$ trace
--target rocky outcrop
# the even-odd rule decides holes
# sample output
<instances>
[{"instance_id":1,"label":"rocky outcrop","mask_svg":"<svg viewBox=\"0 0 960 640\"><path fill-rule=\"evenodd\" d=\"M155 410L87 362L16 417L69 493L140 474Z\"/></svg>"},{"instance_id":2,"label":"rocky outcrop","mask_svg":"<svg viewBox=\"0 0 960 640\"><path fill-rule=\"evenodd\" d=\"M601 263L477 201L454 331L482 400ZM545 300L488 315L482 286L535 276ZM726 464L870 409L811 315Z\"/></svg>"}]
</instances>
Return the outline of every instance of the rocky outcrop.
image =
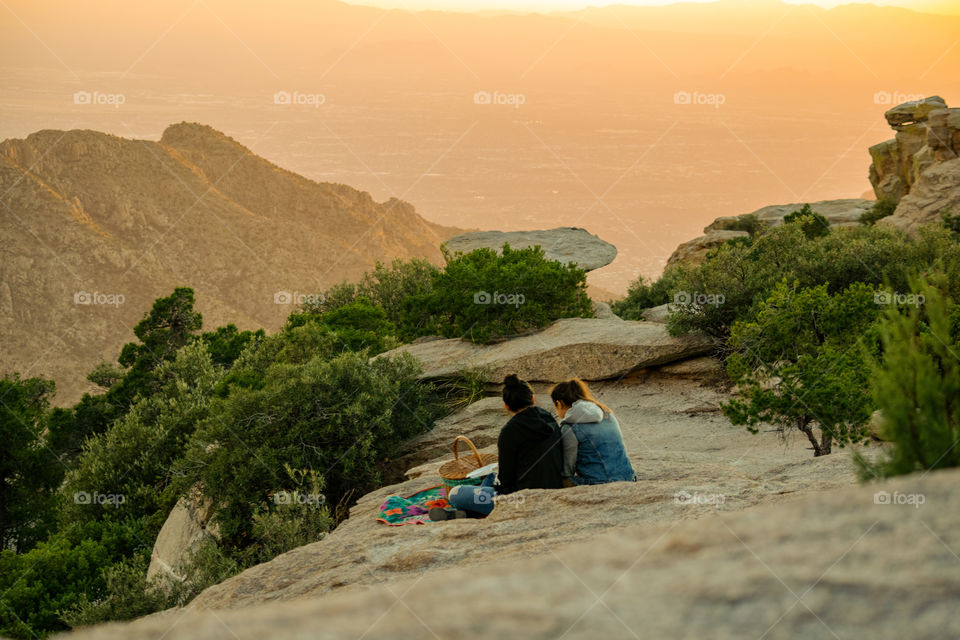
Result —
<instances>
[{"instance_id":1,"label":"rocky outcrop","mask_svg":"<svg viewBox=\"0 0 960 640\"><path fill-rule=\"evenodd\" d=\"M500 251L505 243L516 249L538 245L543 249L547 258L567 264L572 263L587 271L598 269L611 263L617 257L617 250L615 246L581 228L569 227L561 227L548 230L518 231L509 232L497 231L478 231L465 233L450 238L444 243L449 251L466 253L478 248L488 248Z\"/></svg>"},{"instance_id":2,"label":"rocky outcrop","mask_svg":"<svg viewBox=\"0 0 960 640\"><path fill-rule=\"evenodd\" d=\"M418 358L424 367L423 379L452 377L467 369L481 369L489 382L501 382L506 374L515 373L526 380L559 382L576 376L590 381L618 378L636 370L705 354L714 347L707 337L695 335L672 337L663 324L624 321L619 319L572 318L559 320L541 332L490 345L480 345L459 339L434 340L402 346L379 357L406 351Z\"/></svg>"},{"instance_id":3,"label":"rocky outcrop","mask_svg":"<svg viewBox=\"0 0 960 640\"><path fill-rule=\"evenodd\" d=\"M883 219L879 222L911 231L923 224L940 221L943 214L952 215L960 215L960 159L956 158L933 166L924 171L909 193L901 199L893 215Z\"/></svg>"},{"instance_id":4,"label":"rocky outcrop","mask_svg":"<svg viewBox=\"0 0 960 640\"><path fill-rule=\"evenodd\" d=\"M960 210L960 109L948 108L944 100L937 95L922 100L904 103L887 111L885 115L887 122L896 132L895 138L875 145L869 149L872 160L869 175L876 196L899 203L893 215L883 219L881 223L913 231L918 225L939 220L942 213L959 214Z\"/></svg>"},{"instance_id":5,"label":"rocky outcrop","mask_svg":"<svg viewBox=\"0 0 960 640\"><path fill-rule=\"evenodd\" d=\"M734 216L720 216L704 228L704 235L698 237L679 245L667 262L667 267L682 264L688 266L695 266L701 264L710 250L733 239L748 237L749 233L745 229L752 226L762 229L782 225L785 217L801 209L805 204L809 204L813 212L822 216L833 226L851 226L859 224L860 217L872 208L875 201L861 198L818 201L810 203L794 203L765 206L755 211Z\"/></svg>"},{"instance_id":6,"label":"rocky outcrop","mask_svg":"<svg viewBox=\"0 0 960 640\"><path fill-rule=\"evenodd\" d=\"M620 320L619 316L616 315L612 309L609 303L593 300L592 304L595 318L607 320Z\"/></svg>"},{"instance_id":7,"label":"rocky outcrop","mask_svg":"<svg viewBox=\"0 0 960 640\"><path fill-rule=\"evenodd\" d=\"M434 459L419 477L364 495L341 526L321 541L293 550L204 591L190 606L138 620L83 630L68 637L78 640L169 638L174 640L320 637L528 637L532 638L661 637L811 637L938 638L960 634L954 609L960 581L953 549L960 547L960 497L955 490L960 472L946 470L858 488L848 450L813 459L798 438L786 443L730 425L716 409L722 394L693 382L650 379L595 385L595 392L620 417L627 448L641 481L550 491L523 490L498 506L489 518L393 528L374 522L380 504L387 495L411 493L438 481ZM461 418L500 424L491 399Z\"/></svg>"},{"instance_id":8,"label":"rocky outcrop","mask_svg":"<svg viewBox=\"0 0 960 640\"><path fill-rule=\"evenodd\" d=\"M195 489L187 496L180 498L168 516L155 541L147 574L148 581L158 576L162 582L171 581L183 582L181 570L204 540L219 540L219 530L215 523L211 522L213 502L202 495L199 490Z\"/></svg>"},{"instance_id":9,"label":"rocky outcrop","mask_svg":"<svg viewBox=\"0 0 960 640\"><path fill-rule=\"evenodd\" d=\"M706 234L717 230L741 228L748 217L753 217L765 227L774 227L783 224L783 219L788 215L801 209L805 204L809 204L812 210L825 218L832 226L847 226L859 224L860 216L871 208L875 201L861 198L849 199L828 200L809 203L795 203L765 206L753 212L734 216L719 217L704 229Z\"/></svg>"},{"instance_id":10,"label":"rocky outcrop","mask_svg":"<svg viewBox=\"0 0 960 640\"><path fill-rule=\"evenodd\" d=\"M675 305L669 303L646 309L640 314L644 321L655 323L666 324L674 310L673 308Z\"/></svg>"},{"instance_id":11,"label":"rocky outcrop","mask_svg":"<svg viewBox=\"0 0 960 640\"><path fill-rule=\"evenodd\" d=\"M350 586L362 587L443 569L472 568L499 558L522 559L542 553L543 549L584 540L614 528L653 522L674 522L781 500L786 496L852 485L856 479L848 452L814 460L800 438L785 450L776 438L757 436L730 424L718 410L724 393L691 380L653 374L646 377L593 385L594 393L618 415L627 450L641 481L558 491L530 490L519 493L479 527L415 526L390 528L374 521L380 505L388 495L406 495L441 482L436 469L451 456L451 441L462 429L478 440L495 437L509 417L498 397L484 400L440 426L421 443L426 448L431 439L440 453L407 474L412 479L377 490L361 498L341 525L321 541L301 547L206 590L193 604L201 608L234 609L274 600L319 596ZM684 495L723 496L721 504L685 504ZM548 386L534 385L539 406L550 409Z\"/></svg>"},{"instance_id":12,"label":"rocky outcrop","mask_svg":"<svg viewBox=\"0 0 960 640\"><path fill-rule=\"evenodd\" d=\"M750 237L747 231L733 230L711 230L703 235L680 244L669 258L666 264L666 268L682 263L689 266L694 266L702 263L705 259L708 252L712 249L734 239Z\"/></svg>"}]
</instances>

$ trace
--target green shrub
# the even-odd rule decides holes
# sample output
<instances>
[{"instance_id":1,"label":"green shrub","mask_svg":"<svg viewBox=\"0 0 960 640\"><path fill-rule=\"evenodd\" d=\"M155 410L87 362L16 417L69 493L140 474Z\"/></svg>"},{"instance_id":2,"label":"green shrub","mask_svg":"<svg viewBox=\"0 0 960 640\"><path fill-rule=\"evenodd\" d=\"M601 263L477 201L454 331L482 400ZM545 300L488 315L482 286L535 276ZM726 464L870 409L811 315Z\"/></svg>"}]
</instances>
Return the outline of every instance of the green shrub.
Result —
<instances>
[{"instance_id":1,"label":"green shrub","mask_svg":"<svg viewBox=\"0 0 960 640\"><path fill-rule=\"evenodd\" d=\"M433 274L431 290L427 293L406 297L400 336L407 341L425 335L442 335L448 337L462 337L475 342L486 342L543 328L558 318L592 317L592 306L586 292L586 274L582 269L547 259L539 246L514 250L505 244L501 254L485 248L449 257L446 268Z\"/></svg>"},{"instance_id":2,"label":"green shrub","mask_svg":"<svg viewBox=\"0 0 960 640\"><path fill-rule=\"evenodd\" d=\"M696 267L677 270L662 278L668 280L671 297L677 293L723 296L724 303L717 305L688 305L680 307L671 318L670 329L676 333L697 330L725 342L731 325L738 320L748 320L755 316L759 302L767 298L780 280L796 281L801 288L827 284L829 293L837 293L857 282L880 285L886 282L898 290L906 290L908 271L936 260L950 260L955 270L960 260L941 230L925 229L918 239L911 239L899 230L878 226L832 228L827 235L808 239L798 223L774 227L748 245L728 243L713 250L709 260ZM937 259L938 251L947 257Z\"/></svg>"},{"instance_id":3,"label":"green shrub","mask_svg":"<svg viewBox=\"0 0 960 640\"><path fill-rule=\"evenodd\" d=\"M949 211L945 210L941 212L941 217L943 226L956 235L960 235L960 214L953 214Z\"/></svg>"},{"instance_id":4,"label":"green shrub","mask_svg":"<svg viewBox=\"0 0 960 640\"><path fill-rule=\"evenodd\" d=\"M799 225L808 239L811 239L823 236L829 233L829 222L821 215L813 211L809 204L804 204L800 210L791 213L784 217L783 221L784 225L795 224Z\"/></svg>"},{"instance_id":5,"label":"green shrub","mask_svg":"<svg viewBox=\"0 0 960 640\"><path fill-rule=\"evenodd\" d=\"M429 387L418 382L419 364L406 354L396 358L383 357L370 361L365 355L347 352L329 359L319 355L298 364L275 359L255 386L236 382L224 388L225 393L212 404L209 417L199 425L178 468L181 494L199 482L217 506L215 516L228 543L241 549L252 544L253 513L270 506L270 495L279 490L309 492L305 486L290 486L290 479L283 474L283 468L317 471L324 482L326 502L333 505L374 488L379 478L377 463L394 452L404 440L429 428L439 411L431 399ZM244 366L258 358L252 353L237 362ZM269 339L264 345L275 355L278 351ZM307 326L296 328L293 332L311 329Z\"/></svg>"},{"instance_id":6,"label":"green shrub","mask_svg":"<svg viewBox=\"0 0 960 640\"><path fill-rule=\"evenodd\" d=\"M439 269L424 259L414 258L407 261L397 258L388 266L378 261L372 271L366 273L359 283L353 284L344 282L329 288L319 298L302 307L301 312L317 315L333 311L354 302L359 298L366 298L373 304L383 310L394 325L400 325L406 298L428 292L432 286L433 276Z\"/></svg>"},{"instance_id":7,"label":"green shrub","mask_svg":"<svg viewBox=\"0 0 960 640\"><path fill-rule=\"evenodd\" d=\"M234 386L250 389L261 389L267 381L269 368L278 363L303 364L315 358L331 358L347 350L342 342L330 329L318 322L297 320L292 315L293 321L279 332L248 348L239 356L231 369L223 378L214 393L220 397L226 397Z\"/></svg>"},{"instance_id":8,"label":"green shrub","mask_svg":"<svg viewBox=\"0 0 960 640\"><path fill-rule=\"evenodd\" d=\"M726 230L732 230L745 231L749 234L751 238L760 234L768 227L765 223L759 220L756 214L747 214L738 216L733 220L726 223L723 228Z\"/></svg>"},{"instance_id":9,"label":"green shrub","mask_svg":"<svg viewBox=\"0 0 960 640\"><path fill-rule=\"evenodd\" d=\"M641 320L643 311L647 309L671 302L671 297L675 289L679 270L667 268L659 279L650 282L641 275L630 285L626 297L611 304L611 308L616 315L626 320Z\"/></svg>"},{"instance_id":10,"label":"green shrub","mask_svg":"<svg viewBox=\"0 0 960 640\"><path fill-rule=\"evenodd\" d=\"M322 313L302 312L291 314L287 322L287 328L293 328L311 322L316 322L330 330L345 350L358 351L365 349L372 355L394 348L398 344L396 339L397 331L396 326L388 317L386 312L382 307L374 305L368 298L361 296L352 301Z\"/></svg>"},{"instance_id":11,"label":"green shrub","mask_svg":"<svg viewBox=\"0 0 960 640\"><path fill-rule=\"evenodd\" d=\"M172 487L171 465L183 455L184 448L198 422L207 417L213 390L221 375L202 341L197 340L176 353L173 360L160 365L155 372L158 388L155 393L137 400L126 415L115 422L104 432L88 439L74 467L68 474L62 490L62 521L66 524L91 520L119 520L128 517L145 520L149 536L155 536L179 495ZM89 496L116 496L100 502Z\"/></svg>"},{"instance_id":12,"label":"green shrub","mask_svg":"<svg viewBox=\"0 0 960 640\"><path fill-rule=\"evenodd\" d=\"M239 331L235 325L230 324L219 327L211 332L205 332L200 336L210 354L211 360L214 365L222 369L229 369L242 352L251 344L255 344L265 339L266 334L263 329L255 331Z\"/></svg>"},{"instance_id":13,"label":"green shrub","mask_svg":"<svg viewBox=\"0 0 960 640\"><path fill-rule=\"evenodd\" d=\"M100 571L105 585L104 594L92 600L86 593L81 594L77 602L62 613L61 618L73 629L114 621L129 620L170 608L185 606L203 590L240 572L243 568L211 540L206 539L190 555L181 571L184 577L184 582L164 581L159 575L149 580L146 576L149 563L149 553L142 552Z\"/></svg>"},{"instance_id":14,"label":"green shrub","mask_svg":"<svg viewBox=\"0 0 960 640\"><path fill-rule=\"evenodd\" d=\"M894 444L892 453L875 463L858 457L862 477L894 476L918 471L960 466L960 388L960 307L944 292L946 279L941 276L932 278L940 286L934 286L924 279L917 281L915 289L922 297L915 306L890 306L885 313L881 328L883 356L872 360L871 385L874 401L882 411L884 437Z\"/></svg>"},{"instance_id":15,"label":"green shrub","mask_svg":"<svg viewBox=\"0 0 960 640\"><path fill-rule=\"evenodd\" d=\"M455 377L436 383L436 395L442 405L451 413L464 409L487 395L487 381L491 375L487 367L470 367L461 371Z\"/></svg>"},{"instance_id":16,"label":"green shrub","mask_svg":"<svg viewBox=\"0 0 960 640\"><path fill-rule=\"evenodd\" d=\"M885 198L881 198L876 201L869 210L862 214L859 220L860 224L871 225L875 224L877 220L887 217L893 214L898 204L896 200Z\"/></svg>"},{"instance_id":17,"label":"green shrub","mask_svg":"<svg viewBox=\"0 0 960 640\"><path fill-rule=\"evenodd\" d=\"M92 380L111 383L105 393L97 395L84 394L80 402L70 409L53 410L48 423L53 448L68 459L78 454L86 437L104 432L110 424L125 414L138 396L147 396L157 391L153 372L161 363L172 360L178 350L193 339L202 325L202 315L194 310L194 292L191 288L179 287L169 296L157 299L150 310L134 328L137 341L124 344L117 361L123 373L119 379L113 379L118 372L109 373L101 364L91 372Z\"/></svg>"},{"instance_id":18,"label":"green shrub","mask_svg":"<svg viewBox=\"0 0 960 640\"><path fill-rule=\"evenodd\" d=\"M872 408L866 393L867 375L863 355L876 347L871 335L879 312L873 287L858 283L841 293L830 295L825 285L803 290L780 282L770 297L760 305L755 321L736 323L731 331L730 346L734 351L727 360L728 374L738 386L738 395L721 407L733 424L745 425L756 434L760 423L770 423L784 436L793 428L808 437L815 456L830 454L833 444L843 445L865 440L867 423Z\"/></svg>"},{"instance_id":19,"label":"green shrub","mask_svg":"<svg viewBox=\"0 0 960 640\"><path fill-rule=\"evenodd\" d=\"M55 523L55 492L64 474L64 467L49 445L43 419L55 387L54 382L40 378L22 379L17 375L0 378L0 549L10 549L22 552L28 550L45 538Z\"/></svg>"},{"instance_id":20,"label":"green shrub","mask_svg":"<svg viewBox=\"0 0 960 640\"><path fill-rule=\"evenodd\" d=\"M67 629L60 612L68 610L79 604L84 594L93 599L103 597L107 591L101 570L137 553L149 552L143 541L142 530L137 523L90 522L80 526L67 527L27 553L17 554L9 550L0 551L0 635L13 638L28 639Z\"/></svg>"}]
</instances>

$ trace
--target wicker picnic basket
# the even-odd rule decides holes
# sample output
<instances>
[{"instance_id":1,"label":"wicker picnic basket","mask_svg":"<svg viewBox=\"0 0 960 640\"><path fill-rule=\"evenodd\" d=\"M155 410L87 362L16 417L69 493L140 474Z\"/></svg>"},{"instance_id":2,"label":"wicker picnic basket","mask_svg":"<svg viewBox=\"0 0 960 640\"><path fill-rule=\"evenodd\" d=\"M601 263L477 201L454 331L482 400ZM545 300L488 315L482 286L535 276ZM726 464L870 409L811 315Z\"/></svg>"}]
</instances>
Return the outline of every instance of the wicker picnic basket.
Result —
<instances>
[{"instance_id":1,"label":"wicker picnic basket","mask_svg":"<svg viewBox=\"0 0 960 640\"><path fill-rule=\"evenodd\" d=\"M498 458L496 454L480 454L470 439L465 436L457 436L453 443L454 459L445 463L440 467L439 472L445 487L449 490L456 486L463 485L481 485L482 477L472 478L466 478L467 474L484 466L497 462ZM468 457L460 457L458 447L460 441L465 442L471 450L473 455Z\"/></svg>"}]
</instances>

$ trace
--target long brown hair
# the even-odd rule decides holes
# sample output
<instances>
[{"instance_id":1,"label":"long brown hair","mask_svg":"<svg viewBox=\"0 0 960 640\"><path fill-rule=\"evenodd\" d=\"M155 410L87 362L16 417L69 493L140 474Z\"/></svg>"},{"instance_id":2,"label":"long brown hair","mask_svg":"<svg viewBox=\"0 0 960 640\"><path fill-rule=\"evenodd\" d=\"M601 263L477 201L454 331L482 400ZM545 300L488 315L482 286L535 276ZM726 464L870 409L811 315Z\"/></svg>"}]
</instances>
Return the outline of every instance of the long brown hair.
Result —
<instances>
[{"instance_id":1,"label":"long brown hair","mask_svg":"<svg viewBox=\"0 0 960 640\"><path fill-rule=\"evenodd\" d=\"M593 403L600 407L607 415L612 414L610 408L598 401L592 393L587 384L578 378L559 383L552 388L550 395L554 403L560 402L569 407L578 400L585 400Z\"/></svg>"}]
</instances>

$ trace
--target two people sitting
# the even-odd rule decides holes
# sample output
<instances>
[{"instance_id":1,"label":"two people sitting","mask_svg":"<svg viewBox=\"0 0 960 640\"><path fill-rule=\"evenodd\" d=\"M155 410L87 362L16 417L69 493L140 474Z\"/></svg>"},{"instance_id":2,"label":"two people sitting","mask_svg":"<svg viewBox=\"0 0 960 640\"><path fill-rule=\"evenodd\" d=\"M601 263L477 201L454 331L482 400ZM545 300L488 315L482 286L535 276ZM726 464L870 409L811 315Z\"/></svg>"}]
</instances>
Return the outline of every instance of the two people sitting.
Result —
<instances>
[{"instance_id":1,"label":"two people sitting","mask_svg":"<svg viewBox=\"0 0 960 640\"><path fill-rule=\"evenodd\" d=\"M550 413L536 405L532 387L514 374L504 379L503 397L505 408L512 416L500 432L498 440L499 471L485 476L480 486L464 485L453 488L448 496L449 509L433 509L430 514L432 521L461 517L485 517L494 510L496 496L508 495L523 489L553 489L569 486L636 480L636 475L627 456L619 423L609 408L597 401L584 381L573 379L556 385L551 391L551 399L561 420L559 425ZM493 486L498 476L500 485Z\"/></svg>"}]
</instances>

